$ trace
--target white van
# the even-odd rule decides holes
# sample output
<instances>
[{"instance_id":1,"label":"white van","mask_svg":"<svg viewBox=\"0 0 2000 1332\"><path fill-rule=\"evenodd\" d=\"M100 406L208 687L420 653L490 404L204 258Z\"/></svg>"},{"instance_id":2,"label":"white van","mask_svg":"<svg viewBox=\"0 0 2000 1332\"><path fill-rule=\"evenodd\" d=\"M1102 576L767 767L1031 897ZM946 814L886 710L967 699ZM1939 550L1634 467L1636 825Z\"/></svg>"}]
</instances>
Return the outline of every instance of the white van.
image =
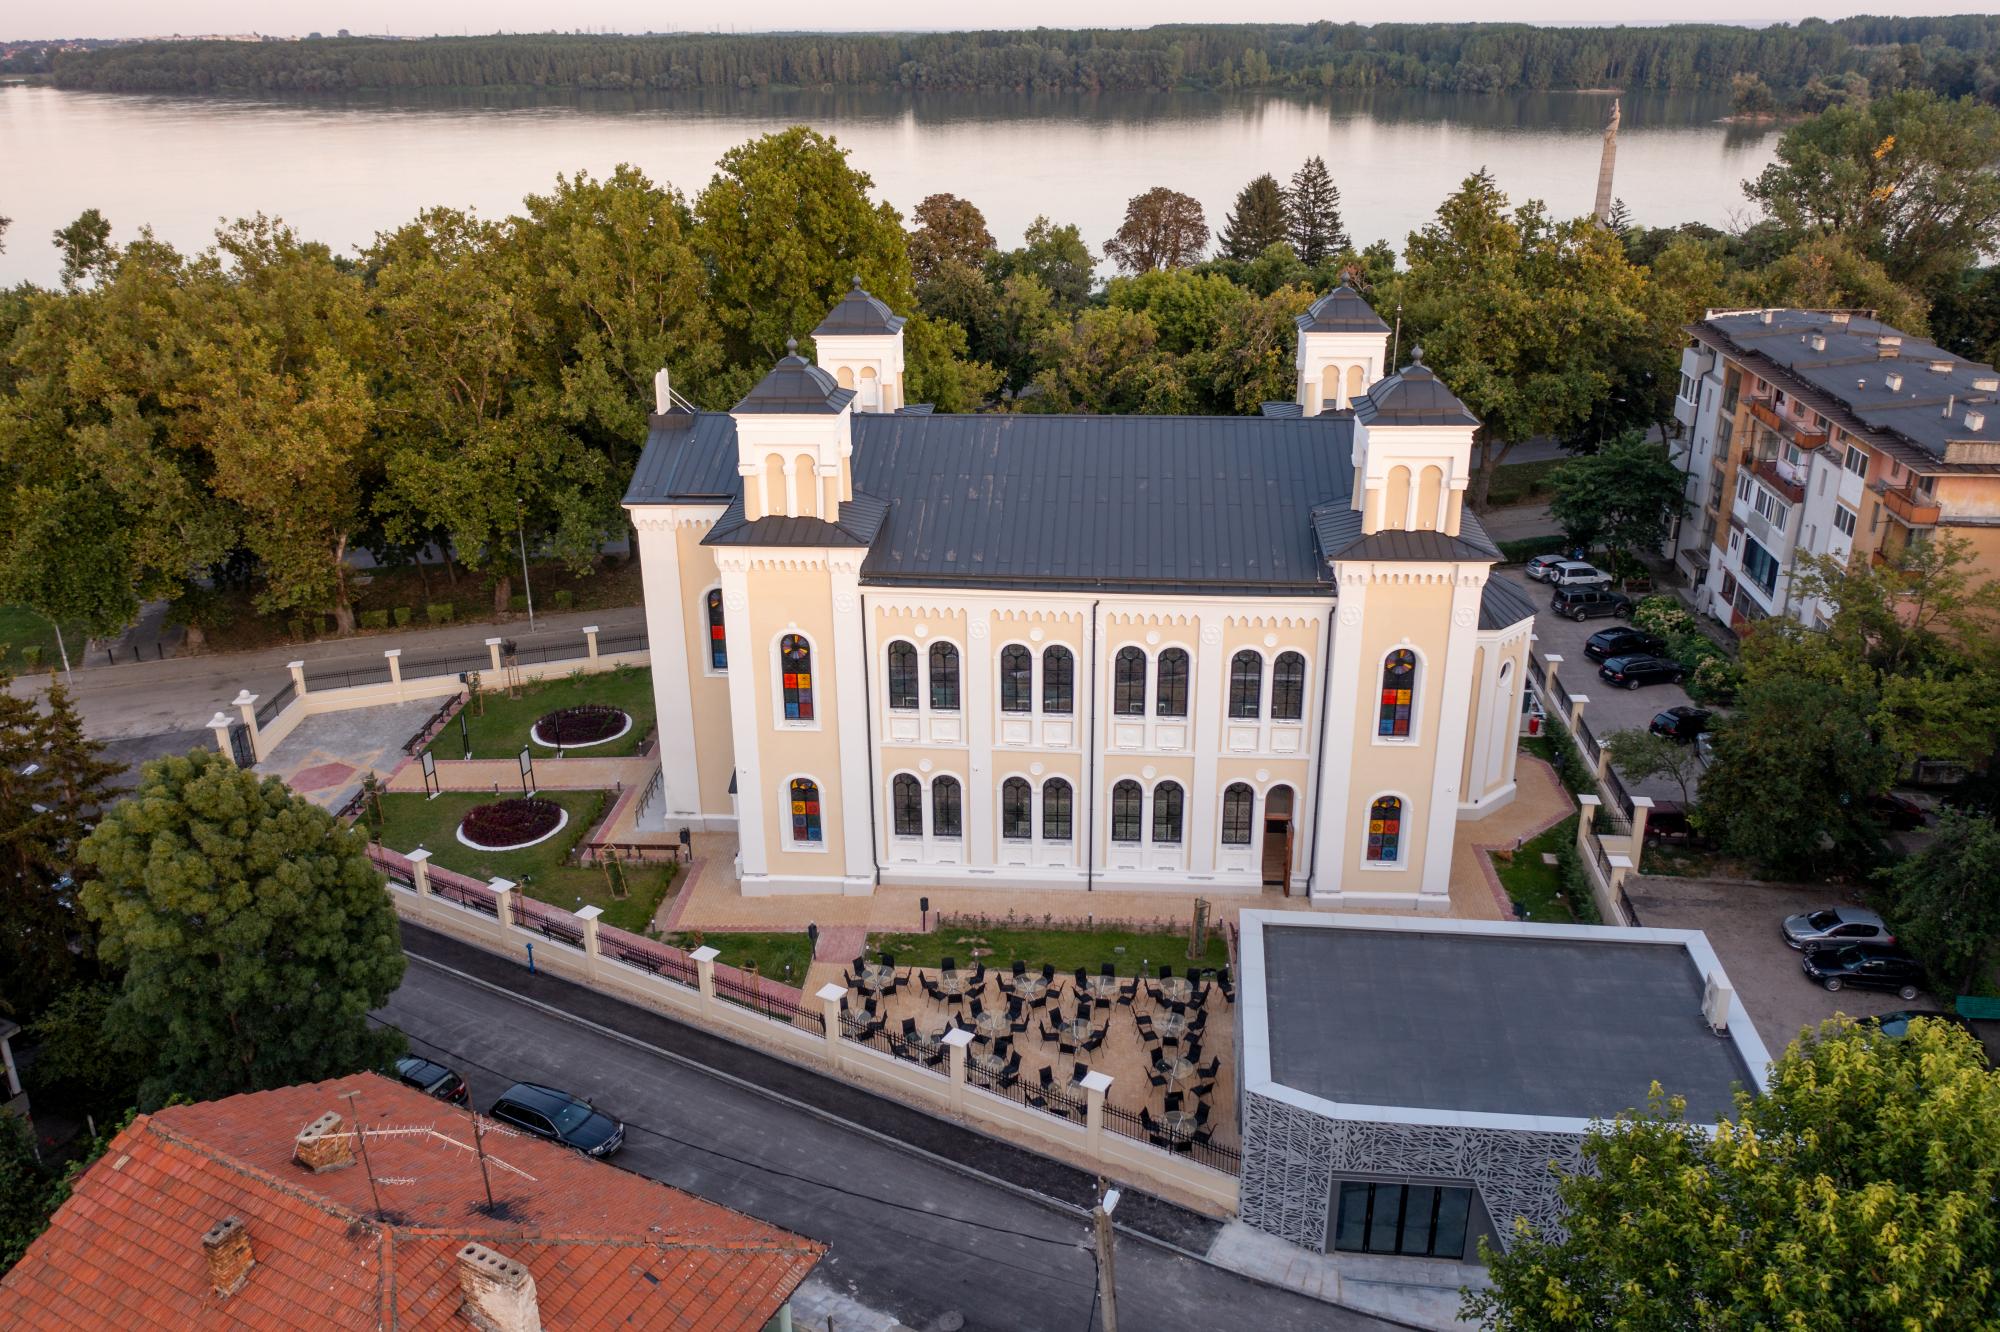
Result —
<instances>
[{"instance_id":1,"label":"white van","mask_svg":"<svg viewBox=\"0 0 2000 1332\"><path fill-rule=\"evenodd\" d=\"M1610 575L1585 562L1579 561L1563 561L1550 568L1547 580L1551 585L1558 587L1599 586L1608 588L1613 580Z\"/></svg>"}]
</instances>

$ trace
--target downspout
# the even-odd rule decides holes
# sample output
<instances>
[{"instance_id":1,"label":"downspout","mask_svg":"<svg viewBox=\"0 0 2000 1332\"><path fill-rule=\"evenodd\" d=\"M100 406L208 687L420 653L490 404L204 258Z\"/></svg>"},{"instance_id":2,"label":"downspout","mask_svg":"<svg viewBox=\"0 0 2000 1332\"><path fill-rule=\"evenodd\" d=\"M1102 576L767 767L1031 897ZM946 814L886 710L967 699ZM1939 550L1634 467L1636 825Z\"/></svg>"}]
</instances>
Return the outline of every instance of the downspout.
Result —
<instances>
[{"instance_id":1,"label":"downspout","mask_svg":"<svg viewBox=\"0 0 2000 1332\"><path fill-rule=\"evenodd\" d=\"M1337 586L1336 595L1328 614L1322 662L1322 703L1313 772L1314 777L1312 806L1315 814L1312 849L1309 857L1307 890L1309 898L1317 883L1317 862L1321 839L1316 820L1318 797L1317 785L1324 780L1326 737L1330 721L1331 683L1333 672L1333 632L1338 610Z\"/></svg>"},{"instance_id":2,"label":"downspout","mask_svg":"<svg viewBox=\"0 0 2000 1332\"><path fill-rule=\"evenodd\" d=\"M1086 748L1085 790L1086 794L1086 834L1084 854L1086 867L1086 891L1094 891L1094 824L1095 802L1094 764L1099 724L1096 689L1096 667L1100 644L1099 621L1100 599L1093 599L1089 649L1089 684L1088 697L1091 722Z\"/></svg>"}]
</instances>

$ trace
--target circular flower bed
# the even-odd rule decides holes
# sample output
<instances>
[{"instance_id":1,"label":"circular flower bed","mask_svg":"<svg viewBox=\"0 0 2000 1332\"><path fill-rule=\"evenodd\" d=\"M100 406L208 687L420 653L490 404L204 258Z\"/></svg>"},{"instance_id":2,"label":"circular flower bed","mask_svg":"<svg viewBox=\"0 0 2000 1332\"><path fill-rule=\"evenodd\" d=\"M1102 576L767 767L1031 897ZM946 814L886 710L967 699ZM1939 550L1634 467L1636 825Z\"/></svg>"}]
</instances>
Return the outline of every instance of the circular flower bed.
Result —
<instances>
[{"instance_id":1,"label":"circular flower bed","mask_svg":"<svg viewBox=\"0 0 2000 1332\"><path fill-rule=\"evenodd\" d=\"M567 822L567 812L556 802L538 798L515 798L474 807L465 814L456 834L463 844L482 850L513 850L536 844L556 834Z\"/></svg>"},{"instance_id":2,"label":"circular flower bed","mask_svg":"<svg viewBox=\"0 0 2000 1332\"><path fill-rule=\"evenodd\" d=\"M633 724L630 715L619 708L600 704L585 704L553 711L540 717L531 729L531 738L542 746L556 748L574 748L606 743L627 733Z\"/></svg>"}]
</instances>

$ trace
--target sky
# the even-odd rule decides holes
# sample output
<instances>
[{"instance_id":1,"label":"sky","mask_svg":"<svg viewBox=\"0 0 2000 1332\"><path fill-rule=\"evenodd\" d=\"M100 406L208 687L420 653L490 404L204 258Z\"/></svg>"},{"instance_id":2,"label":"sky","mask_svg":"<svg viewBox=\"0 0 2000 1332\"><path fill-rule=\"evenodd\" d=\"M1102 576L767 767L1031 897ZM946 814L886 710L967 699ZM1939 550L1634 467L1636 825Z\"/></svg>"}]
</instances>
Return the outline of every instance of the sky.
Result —
<instances>
[{"instance_id":1,"label":"sky","mask_svg":"<svg viewBox=\"0 0 2000 1332\"><path fill-rule=\"evenodd\" d=\"M637 0L572 0L557 6L546 0L62 0L28 0L8 5L0 23L0 38L101 37L254 32L296 36L312 31L415 35L582 29L621 32L700 30L934 29L973 25L971 14L930 0L869 0L861 5L834 7L822 0L759 0L738 25L719 24L716 5ZM1771 22L1907 10L1928 15L1985 12L1994 4L1930 0L1844 5L1815 0L1684 0L1647 6L1584 0L1415 0L1395 7L1396 21L1522 21L1554 24L1685 21ZM1212 22L1225 17L1212 0L1013 0L1000 11L979 15L989 27L1143 26L1176 22ZM1311 0L1262 0L1253 6L1227 10L1228 21L1301 22L1322 19L1367 22L1385 17L1380 7Z\"/></svg>"}]
</instances>

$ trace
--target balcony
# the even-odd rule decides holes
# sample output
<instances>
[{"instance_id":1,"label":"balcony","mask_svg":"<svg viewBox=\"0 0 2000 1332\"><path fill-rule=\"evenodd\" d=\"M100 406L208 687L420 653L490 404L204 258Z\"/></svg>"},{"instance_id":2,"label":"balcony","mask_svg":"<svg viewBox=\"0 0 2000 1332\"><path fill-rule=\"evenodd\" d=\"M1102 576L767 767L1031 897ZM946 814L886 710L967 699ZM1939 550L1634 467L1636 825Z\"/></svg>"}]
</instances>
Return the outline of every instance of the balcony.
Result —
<instances>
[{"instance_id":1,"label":"balcony","mask_svg":"<svg viewBox=\"0 0 2000 1332\"><path fill-rule=\"evenodd\" d=\"M1759 460L1751 464L1750 471L1762 483L1793 505L1801 504L1805 497L1804 487L1787 478L1774 460Z\"/></svg>"},{"instance_id":2,"label":"balcony","mask_svg":"<svg viewBox=\"0 0 2000 1332\"><path fill-rule=\"evenodd\" d=\"M1811 430L1763 401L1751 400L1750 407L1752 417L1783 439L1802 449L1810 449L1824 446L1830 437L1826 429Z\"/></svg>"},{"instance_id":3,"label":"balcony","mask_svg":"<svg viewBox=\"0 0 2000 1332\"><path fill-rule=\"evenodd\" d=\"M1877 490L1886 509L1899 521L1909 528L1930 528L1936 526L1941 516L1941 506L1937 500L1914 486L1906 484L1898 487L1877 486Z\"/></svg>"}]
</instances>

